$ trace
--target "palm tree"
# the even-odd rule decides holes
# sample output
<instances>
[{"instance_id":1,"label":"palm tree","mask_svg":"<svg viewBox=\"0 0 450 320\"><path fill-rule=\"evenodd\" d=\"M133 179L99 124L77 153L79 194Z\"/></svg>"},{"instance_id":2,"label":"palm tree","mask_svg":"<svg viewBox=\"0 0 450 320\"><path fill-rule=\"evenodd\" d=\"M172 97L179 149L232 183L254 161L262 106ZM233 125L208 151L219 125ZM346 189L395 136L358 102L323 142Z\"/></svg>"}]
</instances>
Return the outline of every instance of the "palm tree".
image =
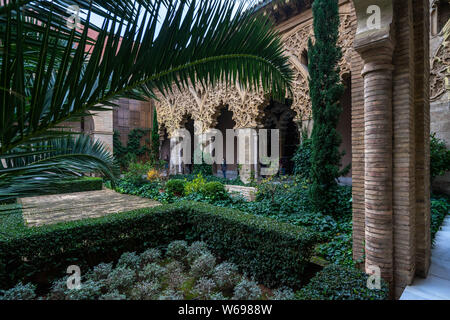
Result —
<instances>
[{"instance_id":1,"label":"palm tree","mask_svg":"<svg viewBox=\"0 0 450 320\"><path fill-rule=\"evenodd\" d=\"M113 160L99 143L94 143L84 137L74 138L61 128L62 122L86 116L88 111L98 111L116 107L114 101L122 97L134 99L156 99L156 92L169 93L174 85L180 88L192 84L199 86L213 85L219 82L238 82L245 88L261 87L276 98L283 98L290 87L292 74L279 37L268 19L231 0L124 0L120 1L98 0L50 1L8 0L0 2L0 143L0 196L14 197L33 194L35 190L49 188L55 178L62 179L81 174L84 170L100 172L114 178L115 165ZM80 9L80 26L70 23L68 6ZM34 183L24 184L25 177ZM84 144L83 148L74 148L80 143Z\"/></svg>"}]
</instances>

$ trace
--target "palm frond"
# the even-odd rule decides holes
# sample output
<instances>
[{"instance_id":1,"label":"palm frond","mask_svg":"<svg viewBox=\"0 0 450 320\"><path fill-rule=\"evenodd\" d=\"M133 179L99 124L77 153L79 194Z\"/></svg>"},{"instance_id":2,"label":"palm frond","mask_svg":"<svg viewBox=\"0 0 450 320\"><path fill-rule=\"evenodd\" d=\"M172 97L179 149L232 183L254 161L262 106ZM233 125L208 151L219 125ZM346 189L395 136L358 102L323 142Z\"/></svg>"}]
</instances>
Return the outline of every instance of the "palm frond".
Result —
<instances>
[{"instance_id":1,"label":"palm frond","mask_svg":"<svg viewBox=\"0 0 450 320\"><path fill-rule=\"evenodd\" d=\"M55 182L81 177L86 173L96 173L101 174L114 181L119 171L119 167L110 151L99 141L95 141L85 135L80 135L52 139L14 149L0 157L0 201L18 197L31 196L38 194L52 193L56 191L57 186Z\"/></svg>"},{"instance_id":2,"label":"palm frond","mask_svg":"<svg viewBox=\"0 0 450 320\"><path fill-rule=\"evenodd\" d=\"M191 83L201 85L239 81L244 88L260 87L275 97L284 97L292 79L292 73L280 39L268 19L251 11L244 10L244 6L232 0L130 0L114 1L102 0L80 1L9 1L0 8L0 89L0 121L0 156L43 135L62 122L83 115L88 110L115 107L114 100L123 97L136 99L153 98L158 90L166 94L175 86L182 87ZM81 17L82 28L70 29L67 25L67 5L76 3L84 13ZM94 14L104 20L100 27L92 23Z\"/></svg>"}]
</instances>

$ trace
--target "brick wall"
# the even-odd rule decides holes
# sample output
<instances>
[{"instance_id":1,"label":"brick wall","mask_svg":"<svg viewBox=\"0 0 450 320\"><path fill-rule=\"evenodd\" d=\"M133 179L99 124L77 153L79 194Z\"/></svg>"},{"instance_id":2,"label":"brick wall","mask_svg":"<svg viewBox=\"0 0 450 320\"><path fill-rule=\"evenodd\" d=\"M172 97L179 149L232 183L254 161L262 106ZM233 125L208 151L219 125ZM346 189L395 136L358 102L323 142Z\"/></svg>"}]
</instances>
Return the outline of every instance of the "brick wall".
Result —
<instances>
[{"instance_id":1,"label":"brick wall","mask_svg":"<svg viewBox=\"0 0 450 320\"><path fill-rule=\"evenodd\" d=\"M114 117L114 131L118 131L120 134L120 139L124 147L127 143L128 139L128 134L134 129L147 129L151 130L153 126L153 120L154 104L150 101L141 101L125 99L118 99L119 108L114 109L113 119ZM146 140L151 140L151 131L142 139L142 144L146 143ZM150 143L146 144L150 147Z\"/></svg>"}]
</instances>

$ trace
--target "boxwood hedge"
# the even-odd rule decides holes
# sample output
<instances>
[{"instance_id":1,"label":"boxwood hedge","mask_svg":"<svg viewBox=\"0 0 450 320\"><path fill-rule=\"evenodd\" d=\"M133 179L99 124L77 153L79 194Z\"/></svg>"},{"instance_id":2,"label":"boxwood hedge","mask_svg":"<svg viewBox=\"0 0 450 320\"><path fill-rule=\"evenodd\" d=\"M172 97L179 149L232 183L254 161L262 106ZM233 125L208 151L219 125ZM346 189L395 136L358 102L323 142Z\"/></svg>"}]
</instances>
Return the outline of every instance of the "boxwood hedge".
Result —
<instances>
[{"instance_id":1,"label":"boxwood hedge","mask_svg":"<svg viewBox=\"0 0 450 320\"><path fill-rule=\"evenodd\" d=\"M380 289L368 289L367 282L369 276L360 270L353 267L337 265L332 264L327 266L321 271L316 274L307 285L297 292L296 297L301 300L385 300L389 298L389 292L388 285L382 280Z\"/></svg>"},{"instance_id":2,"label":"boxwood hedge","mask_svg":"<svg viewBox=\"0 0 450 320\"><path fill-rule=\"evenodd\" d=\"M272 219L243 213L239 211L193 202L179 202L179 203L111 215L95 219L88 219L56 225L28 228L23 225L21 214L17 211L1 221L4 226L0 233L0 283L2 288L10 288L20 281L47 282L64 274L69 265L79 265L82 271L101 262L115 261L123 252L132 251L140 252L149 247L164 247L173 240L203 240L218 257L236 263L242 271L268 286L288 285L294 287L301 284L303 274L313 249L319 238L317 234L306 229L288 224L278 222Z\"/></svg>"},{"instance_id":3,"label":"boxwood hedge","mask_svg":"<svg viewBox=\"0 0 450 320\"><path fill-rule=\"evenodd\" d=\"M85 178L71 180L71 181L60 182L56 183L57 187L57 193L60 194L78 192L84 192L91 191L102 190L103 184L103 179L94 177L83 177Z\"/></svg>"}]
</instances>

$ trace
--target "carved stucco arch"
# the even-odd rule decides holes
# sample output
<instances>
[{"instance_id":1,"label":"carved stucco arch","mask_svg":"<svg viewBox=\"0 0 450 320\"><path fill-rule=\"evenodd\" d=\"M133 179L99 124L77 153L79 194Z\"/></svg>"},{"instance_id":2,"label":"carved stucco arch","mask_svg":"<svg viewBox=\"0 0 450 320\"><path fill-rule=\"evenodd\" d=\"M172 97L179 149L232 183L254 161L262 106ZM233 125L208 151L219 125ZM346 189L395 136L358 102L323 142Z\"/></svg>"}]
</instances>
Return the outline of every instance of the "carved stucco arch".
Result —
<instances>
[{"instance_id":1,"label":"carved stucco arch","mask_svg":"<svg viewBox=\"0 0 450 320\"><path fill-rule=\"evenodd\" d=\"M173 93L165 96L160 95L156 105L158 112L158 122L166 126L169 136L177 129L182 127L182 118L188 113L196 122L202 122L202 128L197 129L203 132L216 126L220 110L226 105L233 114L233 119L236 124L235 128L256 128L260 123L264 107L268 105L269 101L268 95L260 90L242 90L239 85L228 85L220 84L213 88L209 87L205 89L198 85L196 90L191 86L181 91L174 89ZM283 39L286 53L290 58L290 62L294 70L293 92L291 109L296 113L295 121L310 120L312 116L308 80L309 74L307 68L301 64L301 55L304 50L308 50L308 38L314 39L312 22L284 34ZM341 24L340 24L338 45L342 47L343 57L340 62L341 76L350 72L351 59L353 52L353 40L356 29L354 25L355 14L353 10L350 12L340 12ZM203 89L198 90L198 86Z\"/></svg>"},{"instance_id":2,"label":"carved stucco arch","mask_svg":"<svg viewBox=\"0 0 450 320\"><path fill-rule=\"evenodd\" d=\"M303 25L299 28L294 29L283 36L283 40L286 54L289 56L291 64L294 70L293 93L293 102L291 107L297 114L294 121L298 122L312 119L311 103L309 95L309 73L307 67L301 63L301 56L305 51L308 52L308 40L311 38L314 43L313 23L307 25ZM351 70L351 60L353 53L353 41L357 30L354 25L355 17L354 9L349 12L340 12L340 20L338 46L342 48L343 55L339 64L341 79L345 74L349 74Z\"/></svg>"},{"instance_id":3,"label":"carved stucco arch","mask_svg":"<svg viewBox=\"0 0 450 320\"><path fill-rule=\"evenodd\" d=\"M196 134L200 134L211 128L216 127L221 108L228 105L228 109L233 112L233 119L236 123L235 128L256 128L258 125L258 119L261 113L261 109L268 104L269 100L262 90L245 90L238 85L231 85L219 84L218 86L199 89L192 86L181 91L177 89L170 94L163 95L159 95L156 105L158 118L158 122L165 126L170 137L175 130L183 126L183 119L188 115L202 127L196 128Z\"/></svg>"}]
</instances>

